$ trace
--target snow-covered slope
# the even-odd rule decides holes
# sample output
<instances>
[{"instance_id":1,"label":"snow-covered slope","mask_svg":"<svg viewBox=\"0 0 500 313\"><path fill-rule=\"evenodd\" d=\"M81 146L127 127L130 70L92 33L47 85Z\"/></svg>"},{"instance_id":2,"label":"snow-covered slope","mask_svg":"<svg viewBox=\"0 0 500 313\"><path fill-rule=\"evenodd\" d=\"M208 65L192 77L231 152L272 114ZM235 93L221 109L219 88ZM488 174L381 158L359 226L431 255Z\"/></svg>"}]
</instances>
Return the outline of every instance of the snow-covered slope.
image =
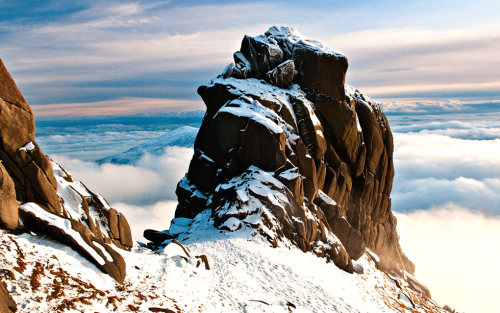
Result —
<instances>
[{"instance_id":1,"label":"snow-covered slope","mask_svg":"<svg viewBox=\"0 0 500 313\"><path fill-rule=\"evenodd\" d=\"M195 139L199 129L195 127L188 126L184 126L171 131L170 131L152 140L140 145L135 146L124 152L98 160L97 163L101 164L105 163L124 164L135 164L144 154L160 155L164 152L166 147L171 146L175 146L191 148L193 147Z\"/></svg>"},{"instance_id":2,"label":"snow-covered slope","mask_svg":"<svg viewBox=\"0 0 500 313\"><path fill-rule=\"evenodd\" d=\"M170 243L162 252L157 254L148 249L137 247L130 252L120 251L127 263L127 277L123 286L118 284L86 260L67 247L44 238L28 234L16 236L0 232L0 267L7 283L7 287L18 304L18 312L229 312L442 312L432 300L426 300L408 287L404 280L390 276L376 269L372 259L377 257L367 253L353 264L357 272L350 274L339 269L332 263L293 247L272 248L264 238L244 230L234 233L221 232L214 227L208 211L204 211L191 223L191 236L183 242L185 249L175 243ZM203 262L205 255L208 263Z\"/></svg>"}]
</instances>

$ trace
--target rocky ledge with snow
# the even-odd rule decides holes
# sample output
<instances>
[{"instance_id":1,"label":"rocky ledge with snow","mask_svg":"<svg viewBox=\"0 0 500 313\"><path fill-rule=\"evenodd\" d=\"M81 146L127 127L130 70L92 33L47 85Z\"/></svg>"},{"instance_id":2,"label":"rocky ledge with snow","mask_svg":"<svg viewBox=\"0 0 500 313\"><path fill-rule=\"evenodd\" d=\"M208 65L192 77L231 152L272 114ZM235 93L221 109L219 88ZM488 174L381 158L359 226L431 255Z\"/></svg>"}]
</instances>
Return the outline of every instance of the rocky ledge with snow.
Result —
<instances>
[{"instance_id":1,"label":"rocky ledge with snow","mask_svg":"<svg viewBox=\"0 0 500 313\"><path fill-rule=\"evenodd\" d=\"M188 172L177 186L178 203L176 218L191 218L209 208L218 229L232 231L252 227L276 246L285 239L302 249L334 261L337 266L349 272L353 272L352 259L356 260L367 251L377 255L378 265L383 271L399 273L414 273L414 266L401 250L396 231L396 219L392 213L390 195L394 173L393 162L393 139L389 124L379 104L344 83L348 62L345 56L301 35L293 29L284 27L272 27L263 35L243 38L240 51L234 53L234 62L227 66L221 75L208 84L199 87L198 92L206 103L207 110L194 145L194 153ZM175 237L175 232L146 231L151 247L161 247L169 236Z\"/></svg>"},{"instance_id":2,"label":"rocky ledge with snow","mask_svg":"<svg viewBox=\"0 0 500 313\"><path fill-rule=\"evenodd\" d=\"M124 216L109 206L103 197L90 191L81 183L76 181L62 168L45 155L35 141L34 120L31 108L21 93L0 59L0 227L13 233L30 232L47 236L71 247L119 282L123 282L126 275L123 257L110 245L130 251L133 244L129 224ZM1 290L0 297L4 297Z\"/></svg>"}]
</instances>

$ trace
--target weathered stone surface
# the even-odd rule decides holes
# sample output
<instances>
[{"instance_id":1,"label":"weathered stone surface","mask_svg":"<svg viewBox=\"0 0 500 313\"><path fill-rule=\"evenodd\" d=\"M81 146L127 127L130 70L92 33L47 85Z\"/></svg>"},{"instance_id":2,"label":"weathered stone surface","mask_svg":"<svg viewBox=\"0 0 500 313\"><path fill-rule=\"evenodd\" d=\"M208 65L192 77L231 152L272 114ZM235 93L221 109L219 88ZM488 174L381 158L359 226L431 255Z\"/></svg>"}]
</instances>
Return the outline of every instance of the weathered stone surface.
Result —
<instances>
[{"instance_id":1,"label":"weathered stone surface","mask_svg":"<svg viewBox=\"0 0 500 313\"><path fill-rule=\"evenodd\" d=\"M8 174L5 168L1 162L0 165L0 227L7 229L12 230L16 229L18 225L18 204L16 198L14 183L11 178Z\"/></svg>"},{"instance_id":2,"label":"weathered stone surface","mask_svg":"<svg viewBox=\"0 0 500 313\"><path fill-rule=\"evenodd\" d=\"M19 212L24 224L30 229L36 230L37 232L45 234L71 247L112 277L119 283L123 283L126 273L125 262L120 255L101 240L94 236L87 227L80 222L73 220L69 220L72 230L78 234L87 246L83 246L82 243L75 239L75 235L72 235L61 228L49 222L32 211L21 206ZM109 256L105 255L101 249L96 247L96 243L106 251ZM100 259L96 259L95 254L99 255ZM56 219L64 220L60 217L53 217ZM112 257L111 261L108 256Z\"/></svg>"},{"instance_id":3,"label":"weathered stone surface","mask_svg":"<svg viewBox=\"0 0 500 313\"><path fill-rule=\"evenodd\" d=\"M293 82L295 66L294 65L293 60L287 60L279 65L274 69L268 72L266 75L267 78L270 83L277 86L281 88L289 88Z\"/></svg>"},{"instance_id":4,"label":"weathered stone surface","mask_svg":"<svg viewBox=\"0 0 500 313\"><path fill-rule=\"evenodd\" d=\"M345 218L338 218L332 223L330 223L332 230L335 234L340 240L352 259L356 260L362 256L365 252L366 246L365 246L363 238L359 235L357 231L352 228Z\"/></svg>"},{"instance_id":5,"label":"weathered stone surface","mask_svg":"<svg viewBox=\"0 0 500 313\"><path fill-rule=\"evenodd\" d=\"M338 53L333 53L327 52L310 45L302 45L297 47L293 51L293 59L298 72L297 83L304 89L313 92L323 94L334 99L344 99L345 95L344 89L345 79L345 75L347 71L348 62L346 57Z\"/></svg>"},{"instance_id":6,"label":"weathered stone surface","mask_svg":"<svg viewBox=\"0 0 500 313\"><path fill-rule=\"evenodd\" d=\"M257 37L244 36L241 46L241 52L249 62L251 66L252 74L259 78L261 77L270 70L274 68L279 64L280 64L283 58L283 53L275 40L265 36L255 36Z\"/></svg>"},{"instance_id":7,"label":"weathered stone surface","mask_svg":"<svg viewBox=\"0 0 500 313\"><path fill-rule=\"evenodd\" d=\"M332 235L324 225L322 221L313 217L315 212L311 212L306 208L300 206L289 188L266 172L254 166L250 166L244 173L221 186L213 193L210 207L213 212L215 226L225 230L234 231L240 229L243 225L255 227L251 222L262 220L264 224L260 230L266 229L261 233L272 242L276 242L281 237L286 237L304 251L314 251L320 256L332 261L340 268L348 272L353 273L351 258L338 239ZM287 173L278 178L288 177L292 178L294 171ZM320 244L322 237L332 244L328 245ZM230 221L234 221L236 217L240 224L227 223ZM260 218L254 217L259 214Z\"/></svg>"},{"instance_id":8,"label":"weathered stone surface","mask_svg":"<svg viewBox=\"0 0 500 313\"><path fill-rule=\"evenodd\" d=\"M332 144L337 150L341 152L350 163L354 163L356 161L361 143L363 139L356 112L346 101L335 99L323 96L317 95L314 98L314 102L321 116L325 122L326 127L331 138Z\"/></svg>"},{"instance_id":9,"label":"weathered stone surface","mask_svg":"<svg viewBox=\"0 0 500 313\"><path fill-rule=\"evenodd\" d=\"M326 151L327 145L324 135L323 128L314 111L311 104L307 99L299 97L293 97L289 100L292 103L295 114L297 120L297 124L300 136L303 142L306 146L311 156L315 159L321 159Z\"/></svg>"}]
</instances>

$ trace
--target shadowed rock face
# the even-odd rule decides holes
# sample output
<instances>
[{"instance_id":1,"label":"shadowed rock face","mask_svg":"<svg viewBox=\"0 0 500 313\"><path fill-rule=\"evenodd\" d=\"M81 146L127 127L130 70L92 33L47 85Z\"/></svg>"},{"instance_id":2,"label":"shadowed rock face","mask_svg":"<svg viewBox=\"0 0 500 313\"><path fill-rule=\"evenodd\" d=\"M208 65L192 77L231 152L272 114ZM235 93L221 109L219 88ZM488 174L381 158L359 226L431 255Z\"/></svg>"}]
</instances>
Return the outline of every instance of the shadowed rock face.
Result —
<instances>
[{"instance_id":1,"label":"shadowed rock face","mask_svg":"<svg viewBox=\"0 0 500 313\"><path fill-rule=\"evenodd\" d=\"M105 272L109 274L119 282L123 282L125 275L125 263L122 257L109 246L111 243L121 248L129 250L132 245L130 228L125 217L110 207L102 197L91 192L81 182L74 182L69 174L46 156L36 142L33 113L31 109L0 59L0 227L9 230L27 230L47 235L54 239L70 246L94 263ZM23 221L23 227L18 224L19 218Z\"/></svg>"},{"instance_id":2,"label":"shadowed rock face","mask_svg":"<svg viewBox=\"0 0 500 313\"><path fill-rule=\"evenodd\" d=\"M195 150L188 172L177 187L179 202L175 217L191 218L205 209L211 209L217 227L228 230L250 227L258 229L273 242L286 238L305 251L311 251L331 259L341 268L352 272L351 259L358 259L368 248L380 257L378 264L382 270L414 273L414 266L401 251L396 230L396 220L391 211L390 195L394 173L393 162L393 140L388 121L379 105L344 83L348 62L346 57L302 36L292 29L273 27L263 35L244 38L240 50L234 54L235 63L229 65L220 77L197 89L208 108L196 139ZM161 236L156 236L150 246L161 246Z\"/></svg>"}]
</instances>

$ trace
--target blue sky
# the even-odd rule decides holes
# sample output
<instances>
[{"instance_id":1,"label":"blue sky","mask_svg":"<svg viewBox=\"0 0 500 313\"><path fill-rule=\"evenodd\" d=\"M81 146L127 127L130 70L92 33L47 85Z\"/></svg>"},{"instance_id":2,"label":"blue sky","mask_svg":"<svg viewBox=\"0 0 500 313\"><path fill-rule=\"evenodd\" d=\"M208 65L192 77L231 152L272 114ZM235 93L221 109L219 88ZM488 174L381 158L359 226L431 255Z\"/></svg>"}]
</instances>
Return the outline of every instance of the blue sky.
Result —
<instances>
[{"instance_id":1,"label":"blue sky","mask_svg":"<svg viewBox=\"0 0 500 313\"><path fill-rule=\"evenodd\" d=\"M156 113L204 108L196 92L196 87L216 76L231 60L232 52L238 49L243 34L261 34L270 26L276 24L292 26L304 34L346 54L350 61L347 81L368 94L382 99L408 97L500 99L500 22L497 17L500 12L498 1L353 1L286 1L264 2L234 1L139 1L132 2L57 1L0 1L0 55L38 116L69 115L92 115Z\"/></svg>"}]
</instances>

